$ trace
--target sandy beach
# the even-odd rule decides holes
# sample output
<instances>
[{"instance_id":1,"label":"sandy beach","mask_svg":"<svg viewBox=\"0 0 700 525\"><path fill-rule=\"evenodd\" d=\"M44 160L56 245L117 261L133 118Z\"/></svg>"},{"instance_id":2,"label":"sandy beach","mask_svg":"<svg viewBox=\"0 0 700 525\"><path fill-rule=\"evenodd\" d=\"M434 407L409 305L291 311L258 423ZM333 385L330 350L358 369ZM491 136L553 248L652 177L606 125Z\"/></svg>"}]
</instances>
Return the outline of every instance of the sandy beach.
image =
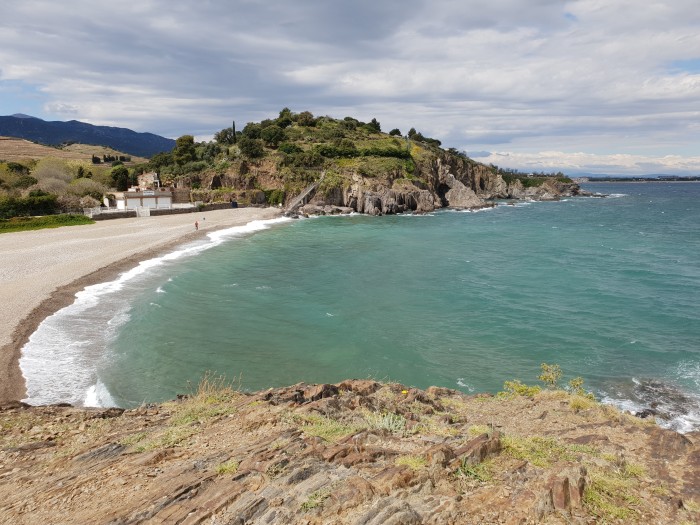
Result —
<instances>
[{"instance_id":1,"label":"sandy beach","mask_svg":"<svg viewBox=\"0 0 700 525\"><path fill-rule=\"evenodd\" d=\"M214 230L247 224L252 221L274 218L280 215L280 210L273 208L242 208L153 217L106 220L90 225L0 234L0 374L0 403L25 397L24 381L19 366L20 349L44 318L73 302L75 294L86 286L109 280L147 259L181 244L197 239ZM199 231L195 231L194 220L199 221Z\"/></svg>"}]
</instances>

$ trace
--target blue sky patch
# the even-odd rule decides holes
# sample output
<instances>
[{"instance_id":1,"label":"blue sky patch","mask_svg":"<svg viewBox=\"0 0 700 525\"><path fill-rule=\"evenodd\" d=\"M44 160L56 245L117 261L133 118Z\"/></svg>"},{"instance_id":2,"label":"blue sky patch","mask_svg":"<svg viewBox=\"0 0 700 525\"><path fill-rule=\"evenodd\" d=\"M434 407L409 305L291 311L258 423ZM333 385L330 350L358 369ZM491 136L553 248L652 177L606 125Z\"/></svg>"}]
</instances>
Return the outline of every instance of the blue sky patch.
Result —
<instances>
[{"instance_id":1,"label":"blue sky patch","mask_svg":"<svg viewBox=\"0 0 700 525\"><path fill-rule=\"evenodd\" d=\"M700 73L700 58L693 58L695 59L681 60L671 62L669 69L675 73L688 73L695 74Z\"/></svg>"}]
</instances>

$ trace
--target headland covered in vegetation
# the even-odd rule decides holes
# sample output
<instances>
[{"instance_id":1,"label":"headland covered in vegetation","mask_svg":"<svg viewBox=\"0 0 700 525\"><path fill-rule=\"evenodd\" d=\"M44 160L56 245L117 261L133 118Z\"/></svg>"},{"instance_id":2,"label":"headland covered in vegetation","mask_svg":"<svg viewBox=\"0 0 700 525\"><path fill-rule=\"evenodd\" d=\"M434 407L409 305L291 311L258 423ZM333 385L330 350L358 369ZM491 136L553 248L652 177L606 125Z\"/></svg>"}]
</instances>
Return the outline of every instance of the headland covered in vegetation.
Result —
<instances>
[{"instance_id":1,"label":"headland covered in vegetation","mask_svg":"<svg viewBox=\"0 0 700 525\"><path fill-rule=\"evenodd\" d=\"M376 118L366 123L353 118L314 117L308 110L297 114L285 108L275 118L247 124L238 132L234 124L218 132L212 141L196 142L190 134L178 138L172 151L159 153L148 159L130 157L113 150L99 152L93 148L78 155L75 143L39 155L33 148L8 140L0 141L0 159L7 157L0 165L0 218L68 212L114 204L114 193L137 187L141 189L167 188L173 192L173 202L206 204L235 202L241 205L291 205L305 213L334 213L352 211L374 215L408 212L427 212L441 207L478 208L495 199L553 199L579 193L580 187L562 174L526 174L477 163L455 148L443 149L439 140L424 136L413 128L404 134L396 128L385 134ZM27 152L27 159L18 158L17 150ZM16 149L4 153L3 143Z\"/></svg>"}]
</instances>

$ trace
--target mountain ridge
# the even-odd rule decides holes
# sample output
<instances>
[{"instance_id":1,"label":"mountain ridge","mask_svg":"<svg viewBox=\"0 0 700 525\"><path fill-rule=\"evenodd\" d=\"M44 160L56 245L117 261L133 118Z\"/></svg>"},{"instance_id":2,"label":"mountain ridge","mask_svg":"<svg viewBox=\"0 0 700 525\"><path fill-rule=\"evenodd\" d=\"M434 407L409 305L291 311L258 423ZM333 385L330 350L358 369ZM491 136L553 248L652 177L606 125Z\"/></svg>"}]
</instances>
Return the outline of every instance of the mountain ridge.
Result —
<instances>
[{"instance_id":1,"label":"mountain ridge","mask_svg":"<svg viewBox=\"0 0 700 525\"><path fill-rule=\"evenodd\" d=\"M146 132L137 132L130 129L108 126L97 126L75 120L67 121L48 121L28 115L19 114L8 116L0 116L0 135L5 136L20 138L44 144L56 146L64 143L75 142L91 145L107 146L132 155L144 157L151 157L158 153L172 150L175 145L175 140Z\"/></svg>"}]
</instances>

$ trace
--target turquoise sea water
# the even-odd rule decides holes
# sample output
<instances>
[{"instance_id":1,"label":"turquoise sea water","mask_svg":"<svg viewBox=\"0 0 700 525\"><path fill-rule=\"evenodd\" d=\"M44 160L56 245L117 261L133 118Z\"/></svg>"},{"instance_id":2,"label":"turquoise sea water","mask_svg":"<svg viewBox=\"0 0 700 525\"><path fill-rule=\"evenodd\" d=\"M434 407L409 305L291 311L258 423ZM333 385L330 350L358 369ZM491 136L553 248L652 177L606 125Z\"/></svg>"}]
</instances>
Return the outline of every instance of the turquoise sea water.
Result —
<instances>
[{"instance_id":1,"label":"turquoise sea water","mask_svg":"<svg viewBox=\"0 0 700 525\"><path fill-rule=\"evenodd\" d=\"M68 401L129 406L172 398L209 371L239 378L246 389L258 389L300 382L335 382L349 377L389 379L420 387L439 385L471 392L500 390L504 380L516 378L534 384L542 362L560 364L567 379L579 375L600 398L632 410L656 402L672 417L666 424L684 431L700 426L700 184L691 183L587 184L585 189L612 194L609 198L585 198L506 205L474 213L445 211L423 216L333 217L278 222L263 230L222 232L211 240L156 260L118 282L87 290L77 304L46 320L25 348L21 365L28 380L30 402ZM66 366L59 384L47 385L61 366ZM56 340L58 347L53 353L45 349Z\"/></svg>"}]
</instances>

